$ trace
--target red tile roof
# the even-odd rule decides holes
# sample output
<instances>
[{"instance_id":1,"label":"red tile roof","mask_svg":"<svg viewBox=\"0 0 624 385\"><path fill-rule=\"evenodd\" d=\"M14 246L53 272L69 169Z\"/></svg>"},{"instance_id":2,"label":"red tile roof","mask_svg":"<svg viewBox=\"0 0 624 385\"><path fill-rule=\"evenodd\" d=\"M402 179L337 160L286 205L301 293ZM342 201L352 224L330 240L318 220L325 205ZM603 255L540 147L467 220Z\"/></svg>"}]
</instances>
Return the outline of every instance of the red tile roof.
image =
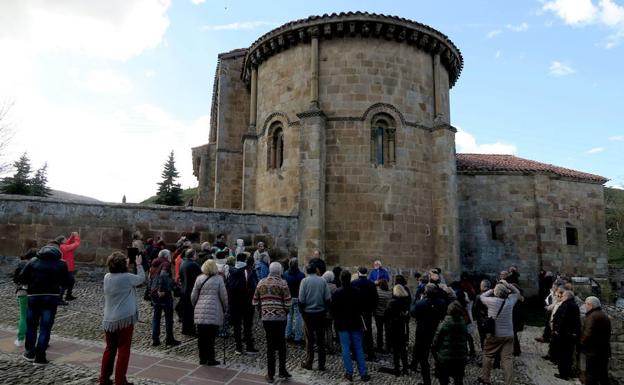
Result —
<instances>
[{"instance_id":1,"label":"red tile roof","mask_svg":"<svg viewBox=\"0 0 624 385\"><path fill-rule=\"evenodd\" d=\"M609 180L601 176L587 173L521 158L511 155L485 154L464 154L457 154L457 170L461 173L503 172L543 173L561 177L603 184Z\"/></svg>"}]
</instances>

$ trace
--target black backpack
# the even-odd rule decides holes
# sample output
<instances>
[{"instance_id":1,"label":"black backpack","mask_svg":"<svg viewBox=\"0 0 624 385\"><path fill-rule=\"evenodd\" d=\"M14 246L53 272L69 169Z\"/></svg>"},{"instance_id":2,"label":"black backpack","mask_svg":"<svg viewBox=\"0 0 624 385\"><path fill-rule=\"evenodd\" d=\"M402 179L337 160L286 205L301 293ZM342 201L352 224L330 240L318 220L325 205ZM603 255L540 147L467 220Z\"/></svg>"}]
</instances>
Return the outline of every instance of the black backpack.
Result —
<instances>
[{"instance_id":1,"label":"black backpack","mask_svg":"<svg viewBox=\"0 0 624 385\"><path fill-rule=\"evenodd\" d=\"M229 275L226 281L226 287L228 291L245 292L246 290L246 284L245 269L244 267L240 268L234 268L232 266L229 270Z\"/></svg>"},{"instance_id":2,"label":"black backpack","mask_svg":"<svg viewBox=\"0 0 624 385\"><path fill-rule=\"evenodd\" d=\"M154 276L150 277L150 279L148 287L149 296L149 300L154 301L158 301L160 297L158 293L160 290L162 277L161 279L161 273L157 272ZM147 292L146 294L146 298L145 298L147 301Z\"/></svg>"}]
</instances>

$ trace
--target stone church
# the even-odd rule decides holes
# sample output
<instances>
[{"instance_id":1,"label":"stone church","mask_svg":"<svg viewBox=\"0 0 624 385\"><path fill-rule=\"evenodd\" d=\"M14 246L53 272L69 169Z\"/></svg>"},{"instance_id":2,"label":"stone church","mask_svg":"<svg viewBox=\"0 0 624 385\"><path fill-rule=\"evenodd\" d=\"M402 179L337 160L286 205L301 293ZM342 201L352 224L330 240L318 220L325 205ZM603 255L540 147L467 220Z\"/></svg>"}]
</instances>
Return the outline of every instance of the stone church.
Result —
<instances>
[{"instance_id":1,"label":"stone church","mask_svg":"<svg viewBox=\"0 0 624 385\"><path fill-rule=\"evenodd\" d=\"M446 35L424 24L398 17L355 12L310 17L288 23L259 37L250 47L219 54L214 84L209 142L193 149L193 167L199 183L195 206L292 215L297 217L297 247L299 255L307 258L318 247L330 265L356 266L380 258L391 268L419 270L437 265L446 271L495 272L514 263L529 277L541 269L602 277L607 273L607 253L602 177L507 155L455 154L455 130L450 121L449 89L457 83L464 62L460 51Z\"/></svg>"}]
</instances>

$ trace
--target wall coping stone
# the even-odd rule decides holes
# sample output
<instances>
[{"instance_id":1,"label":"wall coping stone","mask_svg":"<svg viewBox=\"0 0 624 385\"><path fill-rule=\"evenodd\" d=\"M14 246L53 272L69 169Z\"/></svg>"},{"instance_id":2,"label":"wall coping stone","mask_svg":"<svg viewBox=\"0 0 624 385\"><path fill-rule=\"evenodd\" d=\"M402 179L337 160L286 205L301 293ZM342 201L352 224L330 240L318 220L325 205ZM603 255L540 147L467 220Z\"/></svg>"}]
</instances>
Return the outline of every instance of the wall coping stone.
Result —
<instances>
[{"instance_id":1,"label":"wall coping stone","mask_svg":"<svg viewBox=\"0 0 624 385\"><path fill-rule=\"evenodd\" d=\"M253 215L267 217L297 218L297 215L268 212L248 211L229 209L219 209L190 206L168 206L151 204L123 203L99 202L82 202L67 200L28 196L0 194L0 204L4 201L30 202L64 204L68 205L83 206L109 207L119 209L142 209L160 211L183 212L189 212L211 214L220 214Z\"/></svg>"}]
</instances>

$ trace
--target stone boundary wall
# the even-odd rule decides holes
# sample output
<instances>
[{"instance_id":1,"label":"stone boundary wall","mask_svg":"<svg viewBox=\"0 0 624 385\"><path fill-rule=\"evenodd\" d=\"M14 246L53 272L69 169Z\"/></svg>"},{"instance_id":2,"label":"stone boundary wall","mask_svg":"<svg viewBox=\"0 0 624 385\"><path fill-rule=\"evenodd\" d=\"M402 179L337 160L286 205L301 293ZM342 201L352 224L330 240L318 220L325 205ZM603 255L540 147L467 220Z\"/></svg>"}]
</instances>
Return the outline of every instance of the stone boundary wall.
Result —
<instances>
[{"instance_id":1,"label":"stone boundary wall","mask_svg":"<svg viewBox=\"0 0 624 385\"><path fill-rule=\"evenodd\" d=\"M611 345L612 355L610 363L610 374L613 378L618 379L619 383L623 383L624 377L624 308L603 305L603 308L610 318L611 322L612 330Z\"/></svg>"},{"instance_id":2,"label":"stone boundary wall","mask_svg":"<svg viewBox=\"0 0 624 385\"><path fill-rule=\"evenodd\" d=\"M276 256L284 256L290 251L296 249L298 217L290 215L222 210L193 207L172 207L153 205L72 202L33 197L5 195L0 194L0 255L22 255L28 248L39 247L59 235L68 235L73 231L78 231L81 236L81 246L76 252L76 261L103 264L107 256L114 250L124 250L131 244L133 232L140 230L144 239L160 237L171 247L184 231L193 242L213 241L218 233L226 234L228 244L234 245L237 238L244 238L246 246L253 246L259 241L264 241L274 252Z\"/></svg>"}]
</instances>

